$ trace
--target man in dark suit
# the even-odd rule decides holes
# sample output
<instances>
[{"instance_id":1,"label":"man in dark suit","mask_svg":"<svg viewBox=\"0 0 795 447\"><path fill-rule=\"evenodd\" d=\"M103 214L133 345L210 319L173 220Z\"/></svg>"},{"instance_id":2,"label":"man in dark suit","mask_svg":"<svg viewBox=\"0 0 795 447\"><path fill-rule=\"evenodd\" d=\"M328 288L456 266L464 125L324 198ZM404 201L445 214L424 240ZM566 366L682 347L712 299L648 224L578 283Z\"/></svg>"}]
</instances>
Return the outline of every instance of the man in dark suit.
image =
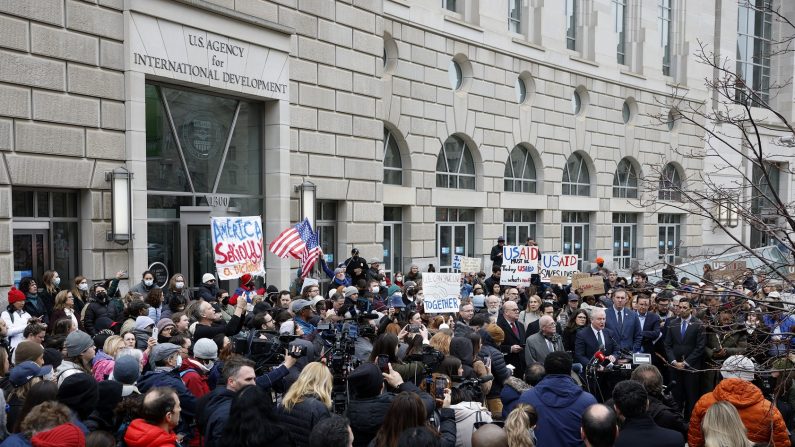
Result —
<instances>
[{"instance_id":1,"label":"man in dark suit","mask_svg":"<svg viewBox=\"0 0 795 447\"><path fill-rule=\"evenodd\" d=\"M679 317L667 323L668 328L664 344L667 360L672 367L672 380L677 382L672 391L677 401L684 403L685 413L685 420L689 420L692 409L699 397L699 376L695 371L702 368L706 342L705 329L699 320L692 316L692 304L688 299L683 298L678 302Z\"/></svg>"},{"instance_id":2,"label":"man in dark suit","mask_svg":"<svg viewBox=\"0 0 795 447\"><path fill-rule=\"evenodd\" d=\"M504 342L500 345L500 350L505 354L505 362L515 367L513 374L516 377L523 378L525 369L525 359L523 353L524 349L525 335L525 331L522 324L518 323L519 313L519 309L516 301L507 301L503 304L502 313L497 321L498 326L502 329L505 334Z\"/></svg>"},{"instance_id":3,"label":"man in dark suit","mask_svg":"<svg viewBox=\"0 0 795 447\"><path fill-rule=\"evenodd\" d=\"M605 327L605 310L601 308L591 308L591 326L583 329L577 332L575 344L575 360L580 363L585 367L589 364L594 355L602 345L604 354L609 357L611 362L615 362L618 351L618 346L612 341L615 337L611 330Z\"/></svg>"},{"instance_id":4,"label":"man in dark suit","mask_svg":"<svg viewBox=\"0 0 795 447\"><path fill-rule=\"evenodd\" d=\"M626 380L617 384L612 393L616 414L621 422L621 428L617 439L614 445L618 447L633 447L639 445L646 447L657 447L680 446L684 445L685 440L682 434L676 431L659 427L647 413L649 401L647 392L641 383L631 380Z\"/></svg>"},{"instance_id":5,"label":"man in dark suit","mask_svg":"<svg viewBox=\"0 0 795 447\"><path fill-rule=\"evenodd\" d=\"M628 301L628 293L626 289L621 288L614 290L612 298L613 305L606 310L606 327L612 330L618 335L616 340L619 345L619 349L626 354L639 352L641 348L641 342L642 340L640 323L635 312L625 307Z\"/></svg>"},{"instance_id":6,"label":"man in dark suit","mask_svg":"<svg viewBox=\"0 0 795 447\"><path fill-rule=\"evenodd\" d=\"M636 299L638 315L638 320L640 321L642 338L641 347L642 352L652 354L654 353L654 343L661 337L660 322L660 316L654 312L649 312L650 304L650 298L645 295L639 295Z\"/></svg>"}]
</instances>

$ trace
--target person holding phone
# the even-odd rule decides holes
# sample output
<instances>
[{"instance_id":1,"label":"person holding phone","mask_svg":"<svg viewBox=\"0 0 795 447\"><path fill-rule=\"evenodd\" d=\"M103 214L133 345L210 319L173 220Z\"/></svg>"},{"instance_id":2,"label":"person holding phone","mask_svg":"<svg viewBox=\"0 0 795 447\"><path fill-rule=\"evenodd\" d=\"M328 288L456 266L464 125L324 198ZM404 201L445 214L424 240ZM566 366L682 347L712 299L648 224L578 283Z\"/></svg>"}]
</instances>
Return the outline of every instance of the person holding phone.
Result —
<instances>
[{"instance_id":1,"label":"person holding phone","mask_svg":"<svg viewBox=\"0 0 795 447\"><path fill-rule=\"evenodd\" d=\"M397 354L399 346L399 337L391 333L383 333L375 342L368 361L376 364L382 372L386 372L384 360L379 360L385 358L387 363L391 364L393 369L399 373L404 381L420 384L424 377L424 366L421 362L415 361L404 363L397 358Z\"/></svg>"}]
</instances>

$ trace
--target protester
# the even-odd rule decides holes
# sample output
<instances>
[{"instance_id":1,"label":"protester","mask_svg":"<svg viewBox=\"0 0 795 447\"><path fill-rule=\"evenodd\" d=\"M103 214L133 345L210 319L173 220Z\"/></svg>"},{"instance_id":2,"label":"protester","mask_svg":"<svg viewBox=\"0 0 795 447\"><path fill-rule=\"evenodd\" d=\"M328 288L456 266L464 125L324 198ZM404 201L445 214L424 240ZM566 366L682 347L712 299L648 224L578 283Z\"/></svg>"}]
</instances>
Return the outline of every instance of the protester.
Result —
<instances>
[{"instance_id":1,"label":"protester","mask_svg":"<svg viewBox=\"0 0 795 447\"><path fill-rule=\"evenodd\" d=\"M180 400L174 390L166 387L155 387L148 391L144 397L141 409L141 418L133 420L125 432L124 441L127 446L132 447L167 446L176 445L178 437L173 431L180 424L181 411Z\"/></svg>"}]
</instances>

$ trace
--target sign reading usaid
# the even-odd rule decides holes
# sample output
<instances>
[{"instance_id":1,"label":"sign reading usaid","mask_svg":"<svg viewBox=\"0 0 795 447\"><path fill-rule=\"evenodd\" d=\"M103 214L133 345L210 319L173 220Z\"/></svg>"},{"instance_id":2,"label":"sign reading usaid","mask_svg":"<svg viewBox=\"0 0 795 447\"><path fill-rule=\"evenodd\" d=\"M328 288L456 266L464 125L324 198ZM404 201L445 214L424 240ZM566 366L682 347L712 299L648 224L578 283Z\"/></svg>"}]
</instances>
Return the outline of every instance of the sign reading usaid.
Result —
<instances>
[{"instance_id":1,"label":"sign reading usaid","mask_svg":"<svg viewBox=\"0 0 795 447\"><path fill-rule=\"evenodd\" d=\"M185 81L273 99L289 100L288 88L289 82L288 57L285 53L169 21L145 15L132 13L130 32L131 48L131 69L161 77Z\"/></svg>"}]
</instances>

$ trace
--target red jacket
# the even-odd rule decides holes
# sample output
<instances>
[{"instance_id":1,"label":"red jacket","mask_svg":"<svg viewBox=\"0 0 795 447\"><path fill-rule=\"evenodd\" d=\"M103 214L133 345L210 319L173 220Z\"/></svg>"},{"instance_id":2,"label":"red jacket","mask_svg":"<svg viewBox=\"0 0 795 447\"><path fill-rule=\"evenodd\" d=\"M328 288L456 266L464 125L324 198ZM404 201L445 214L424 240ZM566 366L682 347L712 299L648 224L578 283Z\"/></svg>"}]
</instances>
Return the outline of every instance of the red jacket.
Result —
<instances>
[{"instance_id":1,"label":"red jacket","mask_svg":"<svg viewBox=\"0 0 795 447\"><path fill-rule=\"evenodd\" d=\"M692 412L688 435L688 447L703 447L705 443L701 425L705 414L709 407L718 401L728 401L736 408L747 430L748 439L756 443L770 443L771 447L791 447L786 426L782 416L778 409L772 406L771 402L765 399L760 389L751 383L737 378L723 379L713 391L702 396L696 404Z\"/></svg>"},{"instance_id":2,"label":"red jacket","mask_svg":"<svg viewBox=\"0 0 795 447\"><path fill-rule=\"evenodd\" d=\"M175 447L177 440L176 434L166 432L159 427L150 424L141 419L134 419L128 427L123 438L128 447Z\"/></svg>"},{"instance_id":3,"label":"red jacket","mask_svg":"<svg viewBox=\"0 0 795 447\"><path fill-rule=\"evenodd\" d=\"M193 363L192 359L186 359L183 363L180 369L180 376L187 389L194 395L197 400L210 392L207 382L206 375L202 374L202 370L200 366Z\"/></svg>"}]
</instances>

